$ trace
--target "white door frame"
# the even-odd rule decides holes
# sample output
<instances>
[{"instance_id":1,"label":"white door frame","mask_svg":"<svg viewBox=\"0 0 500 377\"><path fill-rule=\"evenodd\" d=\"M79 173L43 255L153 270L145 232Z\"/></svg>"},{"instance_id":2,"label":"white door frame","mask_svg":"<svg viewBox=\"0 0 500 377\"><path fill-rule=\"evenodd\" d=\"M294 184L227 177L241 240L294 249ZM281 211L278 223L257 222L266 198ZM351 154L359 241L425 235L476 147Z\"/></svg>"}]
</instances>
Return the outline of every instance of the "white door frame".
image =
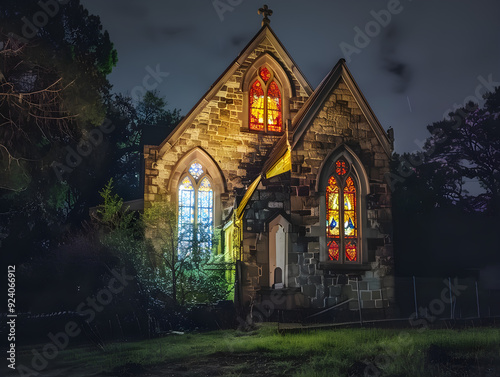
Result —
<instances>
[{"instance_id":1,"label":"white door frame","mask_svg":"<svg viewBox=\"0 0 500 377\"><path fill-rule=\"evenodd\" d=\"M288 258L289 236L289 229L290 223L281 215L279 215L269 223L269 264L269 285L271 288L274 283L274 269L278 267L282 268L282 281L285 287L287 286L288 272ZM277 238L276 236L277 232L283 232L284 241L281 250L277 250ZM280 255L277 253L283 253Z\"/></svg>"}]
</instances>

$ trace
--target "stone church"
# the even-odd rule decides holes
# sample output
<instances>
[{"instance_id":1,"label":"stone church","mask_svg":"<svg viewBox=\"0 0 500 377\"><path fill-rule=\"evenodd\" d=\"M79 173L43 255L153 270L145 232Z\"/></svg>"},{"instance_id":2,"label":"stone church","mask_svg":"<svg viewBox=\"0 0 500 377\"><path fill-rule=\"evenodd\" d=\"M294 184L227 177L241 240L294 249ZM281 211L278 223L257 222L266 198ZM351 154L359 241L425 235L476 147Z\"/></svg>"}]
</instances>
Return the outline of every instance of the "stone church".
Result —
<instances>
[{"instance_id":1,"label":"stone church","mask_svg":"<svg viewBox=\"0 0 500 377\"><path fill-rule=\"evenodd\" d=\"M165 140L158 140L159 145L144 146L145 170L145 207L156 201L168 201L178 206L179 246L189 249L201 233L206 247L217 250L234 268L234 300L244 306L267 299L279 291L286 299L279 302L283 309L345 307L352 310L392 308L394 301L394 281L392 240L391 195L383 175L388 172L393 145L392 130L386 132L377 119L343 60L338 61L316 89L312 87L271 28L268 16L272 13L266 6L260 10L263 15L262 27ZM210 243L215 228L222 234L216 246Z\"/></svg>"}]
</instances>

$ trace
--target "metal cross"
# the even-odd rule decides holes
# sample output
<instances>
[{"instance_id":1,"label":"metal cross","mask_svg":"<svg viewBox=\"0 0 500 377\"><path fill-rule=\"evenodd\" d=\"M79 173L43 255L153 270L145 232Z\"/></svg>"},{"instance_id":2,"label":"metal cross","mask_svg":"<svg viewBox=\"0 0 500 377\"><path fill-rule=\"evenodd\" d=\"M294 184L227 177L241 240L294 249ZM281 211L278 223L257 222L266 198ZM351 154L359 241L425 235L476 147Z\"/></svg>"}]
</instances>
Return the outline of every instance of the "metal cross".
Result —
<instances>
[{"instance_id":1,"label":"metal cross","mask_svg":"<svg viewBox=\"0 0 500 377\"><path fill-rule=\"evenodd\" d=\"M273 12L272 10L268 8L268 5L264 5L262 9L261 7L258 11L259 16L261 14L263 15L262 26L271 24L269 19L268 16L270 16L274 13Z\"/></svg>"}]
</instances>

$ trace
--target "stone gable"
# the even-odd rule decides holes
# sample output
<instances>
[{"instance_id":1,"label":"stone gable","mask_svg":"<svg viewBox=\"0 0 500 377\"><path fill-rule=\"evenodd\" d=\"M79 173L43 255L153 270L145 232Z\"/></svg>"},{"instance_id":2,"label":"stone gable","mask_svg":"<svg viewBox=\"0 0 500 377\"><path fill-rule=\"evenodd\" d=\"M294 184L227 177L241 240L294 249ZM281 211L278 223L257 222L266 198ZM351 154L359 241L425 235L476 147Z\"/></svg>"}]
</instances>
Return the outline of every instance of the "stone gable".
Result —
<instances>
[{"instance_id":1,"label":"stone gable","mask_svg":"<svg viewBox=\"0 0 500 377\"><path fill-rule=\"evenodd\" d=\"M156 147L145 148L146 177L145 194L145 203L157 200L173 200L172 195L166 191L167 184L170 177L170 172L180 158L187 152L196 147L201 147L214 159L224 174L226 180L228 195L225 199L224 208L232 207L234 199L233 191L237 188L244 188L261 172L264 161L269 151L280 136L266 135L250 132L243 128L247 114L243 114L243 106L244 96L241 90L243 77L248 68L253 64L258 57L265 53L271 54L280 64L291 79L291 84L295 91L296 95L290 99L290 115L294 114L308 98L305 88L298 81L291 70L279 56L278 52L268 38L264 39L235 72L223 85L213 98L204 106L191 123L177 139L169 141L172 146L165 154L158 156Z\"/></svg>"},{"instance_id":2,"label":"stone gable","mask_svg":"<svg viewBox=\"0 0 500 377\"><path fill-rule=\"evenodd\" d=\"M384 185L384 174L388 172L390 160L359 107L356 101L344 82L339 82L329 96L303 136L295 146L292 152L292 196L305 196L314 195L317 177L322 163L332 151L342 144L348 145L357 154L366 170L371 181Z\"/></svg>"}]
</instances>

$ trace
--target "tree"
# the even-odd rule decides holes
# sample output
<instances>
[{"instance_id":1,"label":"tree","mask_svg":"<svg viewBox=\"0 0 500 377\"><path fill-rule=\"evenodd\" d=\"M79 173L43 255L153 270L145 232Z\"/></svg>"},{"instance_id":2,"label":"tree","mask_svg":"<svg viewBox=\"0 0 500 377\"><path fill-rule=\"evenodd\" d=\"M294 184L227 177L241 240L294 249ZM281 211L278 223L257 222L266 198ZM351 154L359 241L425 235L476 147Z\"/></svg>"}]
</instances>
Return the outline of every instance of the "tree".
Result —
<instances>
[{"instance_id":1,"label":"tree","mask_svg":"<svg viewBox=\"0 0 500 377\"><path fill-rule=\"evenodd\" d=\"M166 126L173 129L181 119L180 113L180 109L167 110L167 101L162 97L160 97L158 91L147 91L141 99L136 107L137 115L137 124L143 126Z\"/></svg>"},{"instance_id":2,"label":"tree","mask_svg":"<svg viewBox=\"0 0 500 377\"><path fill-rule=\"evenodd\" d=\"M427 164L432 164L435 168L435 172L445 178L445 186L447 195L451 201L455 203L467 201L468 206L473 210L486 211L490 213L497 213L500 209L500 87L494 93L490 93L485 96L486 101L483 107L471 102L464 107L449 114L450 118L433 124L427 128L432 134L426 143ZM464 188L465 179L478 181L484 192L472 197Z\"/></svg>"},{"instance_id":3,"label":"tree","mask_svg":"<svg viewBox=\"0 0 500 377\"><path fill-rule=\"evenodd\" d=\"M402 155L394 155L392 171L386 178L394 190L408 190L418 187L420 192L425 192L431 206L445 207L451 205L460 207L469 211L478 211L495 215L500 209L500 87L493 93L489 93L485 96L486 102L482 107L471 102L449 114L449 118L434 123L427 127L431 135L426 141L422 151ZM471 194L466 188L467 181L477 181L484 191Z\"/></svg>"},{"instance_id":4,"label":"tree","mask_svg":"<svg viewBox=\"0 0 500 377\"><path fill-rule=\"evenodd\" d=\"M122 199L114 192L112 179L100 192L103 201L92 216L102 244L113 253L129 271L134 271L143 297L169 297L168 303L181 306L201 302L212 302L227 298L228 288L225 278L224 270L219 268L218 263L222 257L215 256L211 250L202 250L198 245L205 244L207 240L201 240L188 250L183 250L178 241L177 214L170 204L163 202L157 202L145 210L142 216L125 208Z\"/></svg>"},{"instance_id":5,"label":"tree","mask_svg":"<svg viewBox=\"0 0 500 377\"><path fill-rule=\"evenodd\" d=\"M158 291L162 292L165 285L164 278L161 273L161 260L151 247L148 241L143 238L144 232L141 216L136 212L131 211L125 206L122 198L114 192L113 181L111 178L99 193L103 201L92 215L93 230L97 233L102 247L109 251L129 273L134 275L138 288L138 295L136 299L143 309L147 310L151 306Z\"/></svg>"},{"instance_id":6,"label":"tree","mask_svg":"<svg viewBox=\"0 0 500 377\"><path fill-rule=\"evenodd\" d=\"M173 301L180 305L192 304L202 302L212 302L225 299L230 290L225 277L225 270L218 267L223 261L223 256L217 256L212 249L208 250L203 249L200 245L217 245L217 237L211 241L198 238L196 234L206 234L206 232L195 232L195 241L191 247L185 247L179 242L177 220L177 214L173 206L165 202L154 202L151 207L145 209L143 219L147 232L147 236L151 241L158 255L162 256L165 269L165 276L168 282L168 291Z\"/></svg>"},{"instance_id":7,"label":"tree","mask_svg":"<svg viewBox=\"0 0 500 377\"><path fill-rule=\"evenodd\" d=\"M108 149L106 165L107 177L113 177L116 189L120 196L129 199L139 198L142 194L143 183L140 174L143 168L141 164L143 150L145 129L161 129L165 133L158 133L154 143L160 143L176 125L180 119L180 109L169 110L167 101L155 91L149 91L135 104L130 97L120 94L113 95L109 103L108 119L116 126L116 130L107 138L112 148Z\"/></svg>"},{"instance_id":8,"label":"tree","mask_svg":"<svg viewBox=\"0 0 500 377\"><path fill-rule=\"evenodd\" d=\"M500 223L500 88L493 93L486 94L484 106L471 103L450 113L449 117L427 127L431 135L427 140L421 152L394 156L389 181L392 187L395 246L396 250L405 250L396 257L397 269L421 273L450 274L472 267L478 268L499 259L496 246L500 240L496 230ZM468 192L466 183L471 180L479 183L481 192ZM471 258L471 253L477 253L478 258Z\"/></svg>"},{"instance_id":9,"label":"tree","mask_svg":"<svg viewBox=\"0 0 500 377\"><path fill-rule=\"evenodd\" d=\"M103 31L98 17L89 14L77 0L63 5L53 1L47 9L48 3L25 0L5 0L0 5L0 175L2 183L0 189L0 232L5 237L1 246L7 250L11 248L17 253L4 253L19 259L24 255L47 250L56 235L65 231L68 218L81 219L85 213L83 176L93 174L86 169L86 161L77 161L81 166L72 176L73 180L63 182L53 173L51 165L55 162L62 166L66 158L75 163L75 156L69 156L69 144L87 140L89 134L102 123L105 113L104 99L109 95L109 84L106 77L116 63L117 55L107 32ZM64 166L65 172L74 170L75 166Z\"/></svg>"},{"instance_id":10,"label":"tree","mask_svg":"<svg viewBox=\"0 0 500 377\"><path fill-rule=\"evenodd\" d=\"M106 78L117 61L117 55L106 31L103 32L99 17L91 15L76 0L57 7L50 12L41 5L29 0L14 1L9 0L2 2L0 9L0 40L3 48L0 53L1 70L0 103L0 114L2 121L0 131L0 144L3 151L11 160L47 163L43 159L59 142L66 142L72 138L80 139L83 130L90 130L101 123L104 117L104 107L103 100L109 93L109 84ZM39 27L33 25L36 16L45 15L47 21ZM17 187L6 187L12 189Z\"/></svg>"}]
</instances>

